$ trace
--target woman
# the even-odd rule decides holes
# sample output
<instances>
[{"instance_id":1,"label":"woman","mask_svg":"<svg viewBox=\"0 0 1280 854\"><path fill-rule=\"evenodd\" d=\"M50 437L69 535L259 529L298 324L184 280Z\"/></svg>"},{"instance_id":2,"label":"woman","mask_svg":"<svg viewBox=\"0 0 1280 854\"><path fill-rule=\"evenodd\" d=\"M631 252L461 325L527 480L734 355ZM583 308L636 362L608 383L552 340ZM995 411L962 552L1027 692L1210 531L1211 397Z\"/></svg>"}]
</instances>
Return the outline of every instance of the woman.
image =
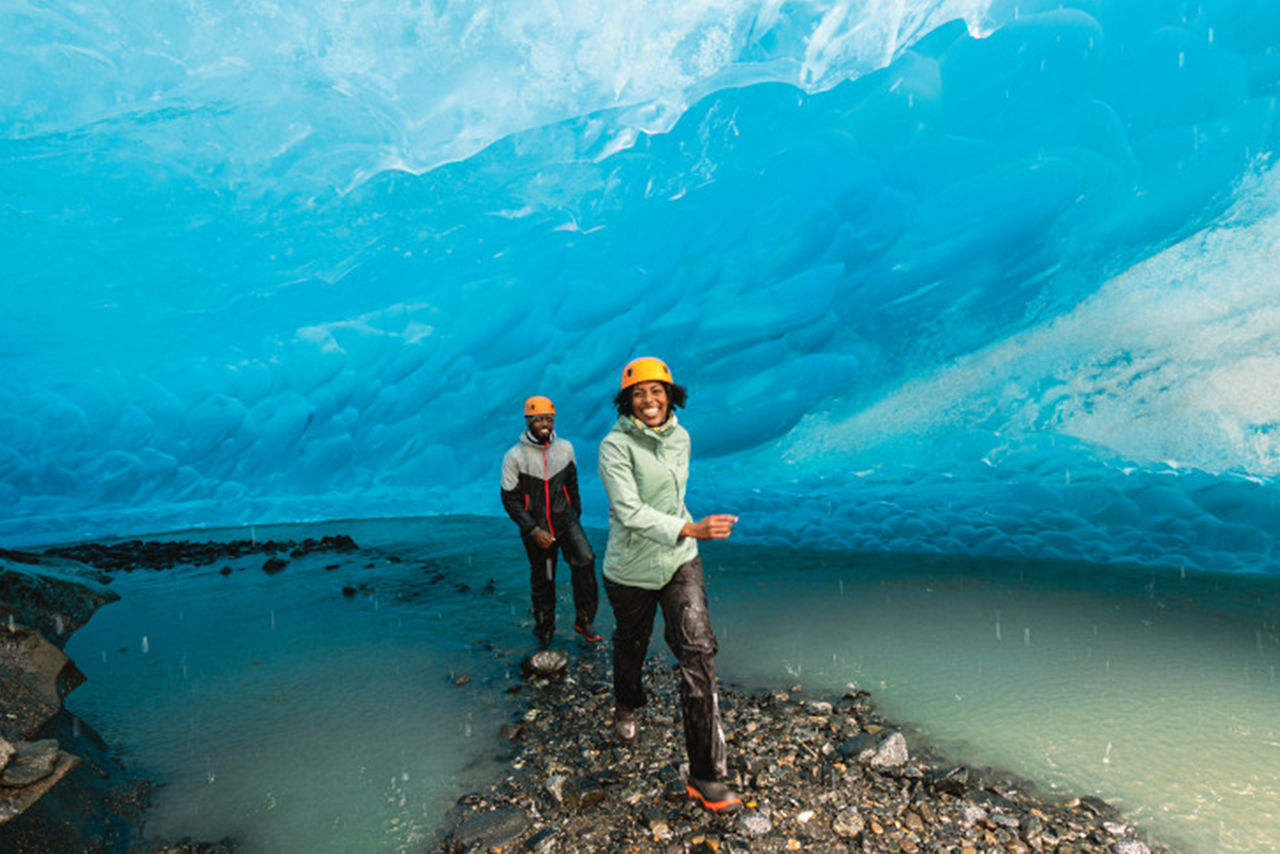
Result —
<instances>
[{"instance_id":1,"label":"woman","mask_svg":"<svg viewBox=\"0 0 1280 854\"><path fill-rule=\"evenodd\" d=\"M603 571L605 589L616 619L613 641L616 736L626 745L636 742L640 730L636 711L646 703L641 674L657 608L663 609L666 642L679 662L681 706L690 771L687 788L690 797L712 812L728 813L741 808L742 799L725 786L726 764L713 661L718 648L710 623L702 568L695 540L728 538L737 517L718 513L694 522L684 504L690 453L689 435L678 423L674 410L686 403L687 391L675 383L668 365L655 357L640 357L627 364L615 403L619 418L599 449L599 474L610 501L610 524Z\"/></svg>"}]
</instances>

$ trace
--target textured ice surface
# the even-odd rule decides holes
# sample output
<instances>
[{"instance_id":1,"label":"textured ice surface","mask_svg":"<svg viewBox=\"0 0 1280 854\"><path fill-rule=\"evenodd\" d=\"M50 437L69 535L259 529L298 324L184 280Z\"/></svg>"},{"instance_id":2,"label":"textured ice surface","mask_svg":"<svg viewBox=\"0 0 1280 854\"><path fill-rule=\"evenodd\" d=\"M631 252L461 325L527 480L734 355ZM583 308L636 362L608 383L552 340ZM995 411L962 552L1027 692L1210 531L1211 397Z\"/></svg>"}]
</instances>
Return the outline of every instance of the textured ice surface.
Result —
<instances>
[{"instance_id":1,"label":"textured ice surface","mask_svg":"<svg viewBox=\"0 0 1280 854\"><path fill-rule=\"evenodd\" d=\"M519 430L518 403L534 392L557 401L560 431L579 446L590 522L603 521L603 495L589 474L620 365L638 353L662 354L689 389L697 468L692 510L739 512L741 537L852 548L1078 557L1256 572L1275 568L1279 315L1275 150L1280 7L1258 0L1149 4L1121 2L645 3L610 12L588 3L130 4L128 10L17 2L0 9L6 40L0 51L0 246L11 269L0 295L0 537L17 544L210 524L446 512L496 513L498 459Z\"/></svg>"}]
</instances>

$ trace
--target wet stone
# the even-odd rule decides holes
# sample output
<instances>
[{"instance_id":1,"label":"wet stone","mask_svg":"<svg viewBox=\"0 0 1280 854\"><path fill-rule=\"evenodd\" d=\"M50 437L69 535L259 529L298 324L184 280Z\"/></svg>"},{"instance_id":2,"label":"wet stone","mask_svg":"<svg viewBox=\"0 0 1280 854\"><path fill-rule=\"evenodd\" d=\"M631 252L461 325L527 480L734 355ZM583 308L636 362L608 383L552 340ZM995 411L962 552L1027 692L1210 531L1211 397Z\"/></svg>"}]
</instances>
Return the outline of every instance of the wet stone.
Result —
<instances>
[{"instance_id":1,"label":"wet stone","mask_svg":"<svg viewBox=\"0 0 1280 854\"><path fill-rule=\"evenodd\" d=\"M865 830L865 819L854 807L848 807L837 813L832 825L833 832L838 836L844 838L856 838Z\"/></svg>"},{"instance_id":2,"label":"wet stone","mask_svg":"<svg viewBox=\"0 0 1280 854\"><path fill-rule=\"evenodd\" d=\"M530 818L522 810L515 808L505 808L476 816L454 830L448 840L455 851L467 851L478 844L481 850L503 847L516 840L530 825Z\"/></svg>"},{"instance_id":3,"label":"wet stone","mask_svg":"<svg viewBox=\"0 0 1280 854\"><path fill-rule=\"evenodd\" d=\"M529 655L522 663L522 672L528 677L552 678L562 675L565 671L569 663L569 655L562 650L540 650Z\"/></svg>"},{"instance_id":4,"label":"wet stone","mask_svg":"<svg viewBox=\"0 0 1280 854\"><path fill-rule=\"evenodd\" d=\"M50 738L38 741L16 744L13 754L0 774L0 786L14 788L25 787L46 778L53 773L58 763L58 743Z\"/></svg>"},{"instance_id":5,"label":"wet stone","mask_svg":"<svg viewBox=\"0 0 1280 854\"><path fill-rule=\"evenodd\" d=\"M906 741L902 734L895 732L887 737L877 748L869 763L872 767L877 769L894 768L902 766L906 763L909 757Z\"/></svg>"},{"instance_id":6,"label":"wet stone","mask_svg":"<svg viewBox=\"0 0 1280 854\"><path fill-rule=\"evenodd\" d=\"M773 828L773 823L767 816L760 812L751 812L740 813L735 822L736 830L748 837L760 837L769 833Z\"/></svg>"},{"instance_id":7,"label":"wet stone","mask_svg":"<svg viewBox=\"0 0 1280 854\"><path fill-rule=\"evenodd\" d=\"M525 850L542 854L549 854L562 848L562 841L559 827L549 826L542 829L528 838L524 844Z\"/></svg>"}]
</instances>

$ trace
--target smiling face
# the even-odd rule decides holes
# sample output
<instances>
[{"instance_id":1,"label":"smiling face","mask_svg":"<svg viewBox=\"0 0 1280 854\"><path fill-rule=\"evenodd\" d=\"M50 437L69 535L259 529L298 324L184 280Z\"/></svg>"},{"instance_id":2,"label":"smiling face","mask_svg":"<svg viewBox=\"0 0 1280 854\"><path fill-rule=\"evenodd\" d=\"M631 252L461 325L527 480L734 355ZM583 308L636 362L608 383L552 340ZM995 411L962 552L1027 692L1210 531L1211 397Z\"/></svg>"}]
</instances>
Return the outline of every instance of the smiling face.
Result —
<instances>
[{"instance_id":1,"label":"smiling face","mask_svg":"<svg viewBox=\"0 0 1280 854\"><path fill-rule=\"evenodd\" d=\"M541 415L527 418L528 431L536 440L545 443L548 439L552 432L554 427L554 415Z\"/></svg>"},{"instance_id":2,"label":"smiling face","mask_svg":"<svg viewBox=\"0 0 1280 854\"><path fill-rule=\"evenodd\" d=\"M631 388L631 401L633 414L648 427L657 427L664 423L667 419L670 407L666 386L662 382L652 381L638 383Z\"/></svg>"}]
</instances>

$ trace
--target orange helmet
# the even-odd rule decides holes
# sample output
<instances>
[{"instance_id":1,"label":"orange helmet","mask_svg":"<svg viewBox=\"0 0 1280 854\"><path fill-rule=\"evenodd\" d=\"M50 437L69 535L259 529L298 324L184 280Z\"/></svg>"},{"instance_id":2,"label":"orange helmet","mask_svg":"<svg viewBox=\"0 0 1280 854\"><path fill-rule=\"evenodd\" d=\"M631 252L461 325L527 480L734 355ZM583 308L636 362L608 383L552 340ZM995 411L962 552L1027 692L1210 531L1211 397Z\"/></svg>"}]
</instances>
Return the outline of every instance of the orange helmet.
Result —
<instances>
[{"instance_id":1,"label":"orange helmet","mask_svg":"<svg viewBox=\"0 0 1280 854\"><path fill-rule=\"evenodd\" d=\"M554 406L549 398L542 396L534 396L527 399L524 405L524 416L530 417L555 414Z\"/></svg>"},{"instance_id":2,"label":"orange helmet","mask_svg":"<svg viewBox=\"0 0 1280 854\"><path fill-rule=\"evenodd\" d=\"M673 376L667 364L656 357L647 356L634 359L627 364L622 374L621 389L625 389L637 383L653 381L657 381L674 384Z\"/></svg>"}]
</instances>

